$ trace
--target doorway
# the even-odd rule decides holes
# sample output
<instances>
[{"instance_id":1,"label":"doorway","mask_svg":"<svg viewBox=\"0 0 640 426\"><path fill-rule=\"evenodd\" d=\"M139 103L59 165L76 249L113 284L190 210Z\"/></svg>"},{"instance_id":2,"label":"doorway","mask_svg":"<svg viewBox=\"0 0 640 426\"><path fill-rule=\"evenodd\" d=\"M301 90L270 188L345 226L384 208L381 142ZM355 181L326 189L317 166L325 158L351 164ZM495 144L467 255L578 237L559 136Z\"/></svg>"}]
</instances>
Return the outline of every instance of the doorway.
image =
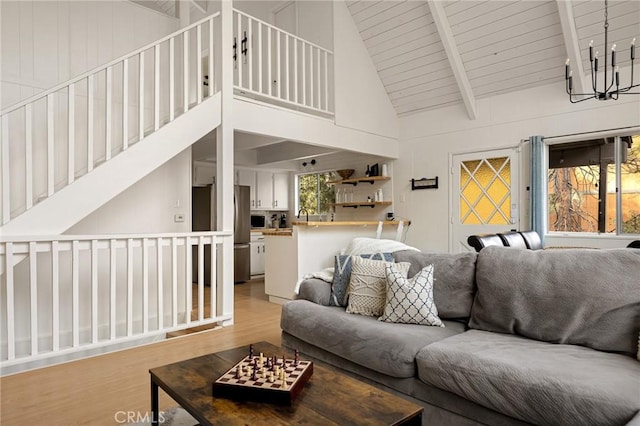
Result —
<instances>
[{"instance_id":1,"label":"doorway","mask_svg":"<svg viewBox=\"0 0 640 426\"><path fill-rule=\"evenodd\" d=\"M504 232L519 228L519 156L516 148L511 148L452 155L452 177L450 190L452 203L450 226L450 248L452 252L456 253L475 250L467 244L467 236L480 234Z\"/></svg>"}]
</instances>

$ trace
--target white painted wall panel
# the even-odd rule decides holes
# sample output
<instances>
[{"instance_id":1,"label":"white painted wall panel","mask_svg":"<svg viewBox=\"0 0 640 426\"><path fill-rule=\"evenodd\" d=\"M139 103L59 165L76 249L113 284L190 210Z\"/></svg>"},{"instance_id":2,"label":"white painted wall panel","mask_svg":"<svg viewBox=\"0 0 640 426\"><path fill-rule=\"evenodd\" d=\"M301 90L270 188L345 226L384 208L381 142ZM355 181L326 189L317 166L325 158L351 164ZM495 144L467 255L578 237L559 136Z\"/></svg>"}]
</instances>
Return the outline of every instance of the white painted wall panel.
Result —
<instances>
[{"instance_id":1,"label":"white painted wall panel","mask_svg":"<svg viewBox=\"0 0 640 426\"><path fill-rule=\"evenodd\" d=\"M335 120L338 125L367 131L395 138L398 132L396 112L390 102L376 70L354 24L348 9L344 3L337 1L334 5L334 38L338 43L334 46L335 76Z\"/></svg>"}]
</instances>

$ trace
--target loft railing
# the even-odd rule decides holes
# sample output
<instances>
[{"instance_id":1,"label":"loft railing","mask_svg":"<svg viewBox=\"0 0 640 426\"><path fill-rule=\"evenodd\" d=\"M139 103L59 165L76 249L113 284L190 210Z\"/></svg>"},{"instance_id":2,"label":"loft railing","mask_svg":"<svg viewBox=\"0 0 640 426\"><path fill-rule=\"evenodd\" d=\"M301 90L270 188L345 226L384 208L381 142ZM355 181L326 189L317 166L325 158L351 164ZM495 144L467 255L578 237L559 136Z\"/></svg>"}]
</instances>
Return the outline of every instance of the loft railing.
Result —
<instances>
[{"instance_id":1,"label":"loft railing","mask_svg":"<svg viewBox=\"0 0 640 426\"><path fill-rule=\"evenodd\" d=\"M234 8L234 88L236 93L262 99L268 102L325 116L332 116L334 112L333 52L240 11Z\"/></svg>"},{"instance_id":2,"label":"loft railing","mask_svg":"<svg viewBox=\"0 0 640 426\"><path fill-rule=\"evenodd\" d=\"M216 36L213 22L220 14L216 13L157 41L23 101L0 112L0 155L1 201L0 220L3 225L44 198L49 197L78 178L131 146L215 93L214 62Z\"/></svg>"},{"instance_id":3,"label":"loft railing","mask_svg":"<svg viewBox=\"0 0 640 426\"><path fill-rule=\"evenodd\" d=\"M221 232L202 232L146 235L62 236L55 239L21 240L13 239L0 241L0 260L5 263L4 290L1 294L0 361L4 369L14 365L161 335L171 331L229 320L232 316L221 313L224 287L219 276L223 268L222 245L233 245L232 233ZM208 277L210 294L205 297L205 283ZM12 259L17 256L24 257L24 261L16 264ZM205 256L209 258L210 271L205 271Z\"/></svg>"}]
</instances>

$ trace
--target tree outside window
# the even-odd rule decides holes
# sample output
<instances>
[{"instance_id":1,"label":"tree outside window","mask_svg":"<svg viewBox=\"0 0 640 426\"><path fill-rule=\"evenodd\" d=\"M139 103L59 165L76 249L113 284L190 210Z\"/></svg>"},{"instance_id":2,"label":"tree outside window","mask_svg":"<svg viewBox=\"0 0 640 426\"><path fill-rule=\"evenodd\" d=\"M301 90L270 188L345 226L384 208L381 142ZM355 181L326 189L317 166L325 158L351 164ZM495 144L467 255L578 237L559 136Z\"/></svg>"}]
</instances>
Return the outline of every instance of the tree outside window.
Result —
<instances>
[{"instance_id":1,"label":"tree outside window","mask_svg":"<svg viewBox=\"0 0 640 426\"><path fill-rule=\"evenodd\" d=\"M335 202L335 195L332 186L328 183L331 179L331 173L318 173L299 175L297 176L298 182L298 205L299 209L305 209L311 215L329 213L330 205Z\"/></svg>"},{"instance_id":2,"label":"tree outside window","mask_svg":"<svg viewBox=\"0 0 640 426\"><path fill-rule=\"evenodd\" d=\"M549 231L569 232L640 233L640 135L620 137L621 153L620 157L621 189L617 192L616 183L615 138L597 139L549 146L548 193L548 217ZM618 197L620 197L621 213L618 218L616 207ZM620 224L618 232L618 219Z\"/></svg>"}]
</instances>

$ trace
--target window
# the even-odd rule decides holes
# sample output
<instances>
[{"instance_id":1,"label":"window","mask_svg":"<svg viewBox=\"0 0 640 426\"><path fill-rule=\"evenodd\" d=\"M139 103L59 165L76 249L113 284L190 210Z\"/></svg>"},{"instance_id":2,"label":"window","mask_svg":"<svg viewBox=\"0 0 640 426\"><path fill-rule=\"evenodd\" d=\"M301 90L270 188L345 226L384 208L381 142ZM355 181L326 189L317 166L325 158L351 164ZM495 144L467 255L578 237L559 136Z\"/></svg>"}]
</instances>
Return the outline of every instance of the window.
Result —
<instances>
[{"instance_id":1,"label":"window","mask_svg":"<svg viewBox=\"0 0 640 426\"><path fill-rule=\"evenodd\" d=\"M562 232L593 232L619 234L627 233L640 234L640 135L587 140L576 142L549 145L548 166L548 230ZM619 146L620 155L616 157L616 146Z\"/></svg>"},{"instance_id":2,"label":"window","mask_svg":"<svg viewBox=\"0 0 640 426\"><path fill-rule=\"evenodd\" d=\"M316 173L312 174L297 175L298 186L297 184L298 194L298 209L305 209L309 215L325 213L329 212L330 204L335 202L335 197L332 186L328 183L331 179L331 173Z\"/></svg>"}]
</instances>

